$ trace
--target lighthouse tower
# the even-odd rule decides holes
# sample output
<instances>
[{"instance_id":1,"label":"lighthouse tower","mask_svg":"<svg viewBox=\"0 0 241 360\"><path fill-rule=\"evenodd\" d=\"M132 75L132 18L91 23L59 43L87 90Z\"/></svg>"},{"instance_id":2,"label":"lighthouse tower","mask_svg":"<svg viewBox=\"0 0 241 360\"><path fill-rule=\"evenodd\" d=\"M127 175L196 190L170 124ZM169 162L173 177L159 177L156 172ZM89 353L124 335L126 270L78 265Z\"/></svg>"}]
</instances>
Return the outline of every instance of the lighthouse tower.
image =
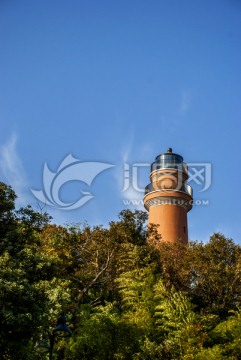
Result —
<instances>
[{"instance_id":1,"label":"lighthouse tower","mask_svg":"<svg viewBox=\"0 0 241 360\"><path fill-rule=\"evenodd\" d=\"M149 225L152 224L158 225L157 230L161 236L161 240L172 243L178 240L185 244L188 242L187 212L191 210L193 197L192 196L192 188L188 185L186 183L188 179L188 169L187 164L183 162L182 156L173 153L171 147L166 152L157 156L155 162L152 163L150 177L151 183L145 187L144 206L149 212Z\"/></svg>"}]
</instances>

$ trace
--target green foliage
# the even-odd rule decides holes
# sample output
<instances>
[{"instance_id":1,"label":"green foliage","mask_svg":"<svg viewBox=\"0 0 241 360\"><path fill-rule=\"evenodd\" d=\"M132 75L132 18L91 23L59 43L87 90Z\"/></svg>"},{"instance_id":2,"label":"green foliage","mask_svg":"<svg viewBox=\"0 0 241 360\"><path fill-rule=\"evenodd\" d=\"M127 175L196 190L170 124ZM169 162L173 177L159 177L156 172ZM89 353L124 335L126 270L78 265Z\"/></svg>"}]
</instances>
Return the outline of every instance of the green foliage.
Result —
<instances>
[{"instance_id":1,"label":"green foliage","mask_svg":"<svg viewBox=\"0 0 241 360\"><path fill-rule=\"evenodd\" d=\"M143 212L125 210L120 213L118 221L111 222L108 229L100 226L91 228L87 225L72 224L64 227L50 224L48 215L36 213L30 206L16 211L14 206L15 194L12 188L0 182L0 338L1 358L7 360L16 359L31 360L46 359L48 354L41 351L43 343L42 333L47 334L46 329L53 331L60 313L67 312L68 324L73 331L72 338L55 340L55 359L92 359L97 360L120 359L124 360L189 359L240 359L241 347L241 303L241 247L221 234L214 234L206 244L194 242L185 247L180 243L170 244L162 242L154 227L147 230L146 224L147 214ZM49 342L48 335L44 342Z\"/></svg>"},{"instance_id":2,"label":"green foliage","mask_svg":"<svg viewBox=\"0 0 241 360\"><path fill-rule=\"evenodd\" d=\"M154 322L154 307L153 290L155 282L155 277L152 272L150 267L145 269L138 269L124 273L117 279L119 286L120 293L122 297L123 318L125 319L127 323L131 324L137 328L139 332L143 333L143 338L146 336L151 336L152 332L155 331Z\"/></svg>"},{"instance_id":3,"label":"green foliage","mask_svg":"<svg viewBox=\"0 0 241 360\"><path fill-rule=\"evenodd\" d=\"M188 269L191 276L191 281L190 294L195 304L206 313L216 314L223 318L227 316L230 310L236 309L239 304L241 295L241 274L240 270L241 264L241 250L240 246L235 244L233 240L225 238L222 234L217 233L212 236L207 244L198 243L190 244L189 254Z\"/></svg>"},{"instance_id":4,"label":"green foliage","mask_svg":"<svg viewBox=\"0 0 241 360\"><path fill-rule=\"evenodd\" d=\"M233 315L227 318L227 320L218 323L216 327L210 332L207 344L207 349L203 349L198 355L197 359L206 359L209 354L214 357L217 353L220 359L231 359L235 360L240 358L241 350L241 314L240 310L236 310Z\"/></svg>"},{"instance_id":5,"label":"green foliage","mask_svg":"<svg viewBox=\"0 0 241 360\"><path fill-rule=\"evenodd\" d=\"M155 285L155 297L159 304L155 308L155 316L158 318L157 323L160 323L160 326L165 325L167 333L171 329L178 330L183 325L191 323L195 320L195 314L193 310L194 306L191 304L189 299L181 292L177 292L173 287L169 290L164 286L161 280Z\"/></svg>"},{"instance_id":6,"label":"green foliage","mask_svg":"<svg viewBox=\"0 0 241 360\"><path fill-rule=\"evenodd\" d=\"M13 203L15 196L11 188L1 185L1 218L4 231L1 231L0 244L1 251L0 256L0 320L1 324L0 333L0 344L2 357L8 359L17 359L21 358L21 353L28 349L28 354L31 354L30 339L36 339L43 315L46 311L47 306L47 297L44 290L44 282L51 278L52 265L47 258L45 254L41 252L39 233L45 224L46 218L34 212L31 208L27 208L28 214L28 218L21 216L27 212L20 211L14 214L14 210Z\"/></svg>"},{"instance_id":7,"label":"green foliage","mask_svg":"<svg viewBox=\"0 0 241 360\"><path fill-rule=\"evenodd\" d=\"M192 302L196 305L196 309L204 314L215 314L223 318L227 316L230 310L236 309L240 301L241 293L241 247L233 242L233 240L225 238L222 234L217 233L212 236L207 244L192 242L186 247L179 243L171 244L159 242L151 245L158 249L162 266L162 275L165 285L168 287L174 286L176 290L184 291L191 298Z\"/></svg>"},{"instance_id":8,"label":"green foliage","mask_svg":"<svg viewBox=\"0 0 241 360\"><path fill-rule=\"evenodd\" d=\"M1 182L0 183L0 217L1 225L3 225L4 221L10 220L13 214L13 211L15 207L14 204L14 202L16 198L16 196L12 188Z\"/></svg>"},{"instance_id":9,"label":"green foliage","mask_svg":"<svg viewBox=\"0 0 241 360\"><path fill-rule=\"evenodd\" d=\"M129 324L122 319L118 311L113 304L105 304L105 306L100 306L93 308L89 306L81 306L78 319L79 321L79 325L66 348L65 355L66 359L76 360L78 359L89 360L130 359L133 353L138 346L137 340L135 336L135 329Z\"/></svg>"}]
</instances>

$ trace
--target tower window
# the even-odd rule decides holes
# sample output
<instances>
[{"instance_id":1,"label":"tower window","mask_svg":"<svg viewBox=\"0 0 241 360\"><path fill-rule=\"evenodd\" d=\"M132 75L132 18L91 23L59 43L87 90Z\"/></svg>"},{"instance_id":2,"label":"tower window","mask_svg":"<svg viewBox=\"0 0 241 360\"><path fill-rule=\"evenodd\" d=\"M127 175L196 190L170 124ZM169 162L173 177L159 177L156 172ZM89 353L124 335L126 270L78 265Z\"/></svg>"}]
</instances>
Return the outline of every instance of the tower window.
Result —
<instances>
[{"instance_id":1,"label":"tower window","mask_svg":"<svg viewBox=\"0 0 241 360\"><path fill-rule=\"evenodd\" d=\"M185 234L186 232L186 227L184 225L183 230Z\"/></svg>"}]
</instances>

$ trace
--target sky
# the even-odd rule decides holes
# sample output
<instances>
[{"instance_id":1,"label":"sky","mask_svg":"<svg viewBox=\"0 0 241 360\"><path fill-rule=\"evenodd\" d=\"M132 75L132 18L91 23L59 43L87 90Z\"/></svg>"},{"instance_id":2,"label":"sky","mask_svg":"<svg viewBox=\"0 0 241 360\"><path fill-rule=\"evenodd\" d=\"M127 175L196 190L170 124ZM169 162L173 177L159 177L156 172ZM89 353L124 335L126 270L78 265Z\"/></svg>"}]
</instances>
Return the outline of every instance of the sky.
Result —
<instances>
[{"instance_id":1,"label":"sky","mask_svg":"<svg viewBox=\"0 0 241 360\"><path fill-rule=\"evenodd\" d=\"M237 0L128 0L116 1L48 0L34 1L0 0L0 180L12 186L18 196L17 207L31 205L38 211L47 211L53 218L55 224L75 223L108 226L108 222L117 220L118 213L125 208L144 210L142 202L144 188L149 182L150 163L154 161L156 156L172 147L174 152L183 156L185 161L200 174L189 182L194 191L194 206L188 215L190 240L206 241L215 232L220 232L241 244L240 166L241 148L241 2Z\"/></svg>"}]
</instances>

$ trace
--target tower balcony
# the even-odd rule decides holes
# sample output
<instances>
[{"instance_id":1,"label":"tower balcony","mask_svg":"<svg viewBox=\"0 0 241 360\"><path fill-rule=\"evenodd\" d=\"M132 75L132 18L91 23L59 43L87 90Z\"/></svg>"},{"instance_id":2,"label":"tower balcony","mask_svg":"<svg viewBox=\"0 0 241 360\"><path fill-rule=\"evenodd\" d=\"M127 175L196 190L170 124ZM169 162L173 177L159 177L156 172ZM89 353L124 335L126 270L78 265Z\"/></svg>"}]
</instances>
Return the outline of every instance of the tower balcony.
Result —
<instances>
[{"instance_id":1,"label":"tower balcony","mask_svg":"<svg viewBox=\"0 0 241 360\"><path fill-rule=\"evenodd\" d=\"M191 186L186 184L182 184L182 187L179 189L165 189L155 188L152 183L149 183L145 188L145 197L148 194L152 192L166 192L164 193L173 192L182 192L191 196L192 198L193 196L193 190Z\"/></svg>"}]
</instances>

